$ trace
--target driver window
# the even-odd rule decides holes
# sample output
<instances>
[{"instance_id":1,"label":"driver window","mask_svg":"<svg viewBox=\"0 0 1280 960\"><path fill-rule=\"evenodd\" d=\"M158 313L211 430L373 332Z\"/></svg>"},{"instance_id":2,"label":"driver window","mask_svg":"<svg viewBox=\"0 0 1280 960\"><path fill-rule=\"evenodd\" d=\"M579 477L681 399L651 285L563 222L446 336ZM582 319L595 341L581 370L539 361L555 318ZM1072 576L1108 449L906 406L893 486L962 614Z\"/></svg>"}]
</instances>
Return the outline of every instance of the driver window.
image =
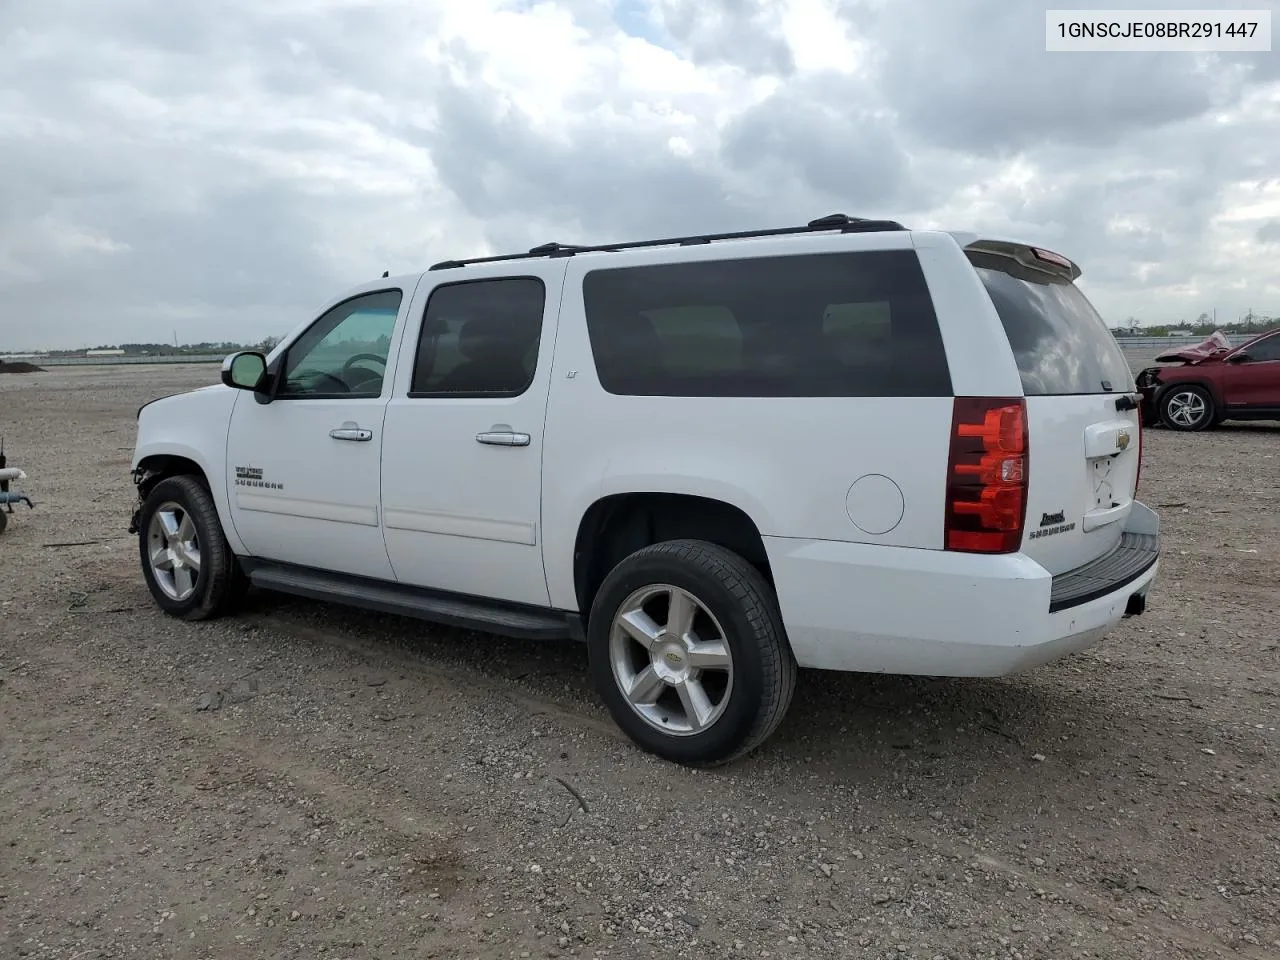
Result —
<instances>
[{"instance_id":1,"label":"driver window","mask_svg":"<svg viewBox=\"0 0 1280 960\"><path fill-rule=\"evenodd\" d=\"M378 397L382 391L390 342L402 298L401 290L388 290L356 297L339 304L320 317L288 351L283 382L276 396L289 398Z\"/></svg>"},{"instance_id":2,"label":"driver window","mask_svg":"<svg viewBox=\"0 0 1280 960\"><path fill-rule=\"evenodd\" d=\"M1269 361L1280 360L1280 333L1258 342L1248 348L1248 354L1251 361Z\"/></svg>"}]
</instances>

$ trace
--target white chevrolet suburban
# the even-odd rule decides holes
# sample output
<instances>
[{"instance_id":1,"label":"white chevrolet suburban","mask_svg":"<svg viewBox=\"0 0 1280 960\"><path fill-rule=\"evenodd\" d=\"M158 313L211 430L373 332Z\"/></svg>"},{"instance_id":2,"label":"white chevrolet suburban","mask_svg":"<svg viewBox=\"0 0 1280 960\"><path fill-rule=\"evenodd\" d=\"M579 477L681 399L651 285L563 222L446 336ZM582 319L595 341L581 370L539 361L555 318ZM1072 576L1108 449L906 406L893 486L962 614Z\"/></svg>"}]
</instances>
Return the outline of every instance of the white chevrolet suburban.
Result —
<instances>
[{"instance_id":1,"label":"white chevrolet suburban","mask_svg":"<svg viewBox=\"0 0 1280 960\"><path fill-rule=\"evenodd\" d=\"M1139 403L1129 365L1107 327L1074 282L1081 270L1064 256L1030 245L835 215L799 227L582 247L549 244L521 254L439 263L422 273L378 279L342 294L265 355L243 351L226 359L220 383L141 407L132 472L140 497L133 519L145 579L160 608L190 621L230 612L248 585L521 638L585 640L593 683L617 724L642 748L679 763L710 765L740 756L765 740L785 715L799 668L965 677L1006 675L1090 646L1125 616L1142 613L1159 562L1159 518L1135 498L1142 454Z\"/></svg>"}]
</instances>

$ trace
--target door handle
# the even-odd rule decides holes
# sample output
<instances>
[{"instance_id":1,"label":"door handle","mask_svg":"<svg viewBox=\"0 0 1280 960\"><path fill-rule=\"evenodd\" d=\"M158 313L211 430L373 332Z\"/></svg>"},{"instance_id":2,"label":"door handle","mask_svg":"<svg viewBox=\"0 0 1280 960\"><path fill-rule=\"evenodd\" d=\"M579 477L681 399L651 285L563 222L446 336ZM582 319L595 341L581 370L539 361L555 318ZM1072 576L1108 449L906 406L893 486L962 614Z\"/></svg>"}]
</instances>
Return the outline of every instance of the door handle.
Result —
<instances>
[{"instance_id":1,"label":"door handle","mask_svg":"<svg viewBox=\"0 0 1280 960\"><path fill-rule=\"evenodd\" d=\"M532 440L529 434L514 432L509 430L494 430L480 433L476 435L476 440L483 444L507 446L528 446Z\"/></svg>"},{"instance_id":2,"label":"door handle","mask_svg":"<svg viewBox=\"0 0 1280 960\"><path fill-rule=\"evenodd\" d=\"M1137 409L1140 405L1140 397L1130 394L1126 394L1116 398L1115 403L1115 408L1121 412Z\"/></svg>"},{"instance_id":3,"label":"door handle","mask_svg":"<svg viewBox=\"0 0 1280 960\"><path fill-rule=\"evenodd\" d=\"M333 439L364 442L372 439L373 431L362 427L351 421L343 422L341 427L329 430L329 436Z\"/></svg>"}]
</instances>

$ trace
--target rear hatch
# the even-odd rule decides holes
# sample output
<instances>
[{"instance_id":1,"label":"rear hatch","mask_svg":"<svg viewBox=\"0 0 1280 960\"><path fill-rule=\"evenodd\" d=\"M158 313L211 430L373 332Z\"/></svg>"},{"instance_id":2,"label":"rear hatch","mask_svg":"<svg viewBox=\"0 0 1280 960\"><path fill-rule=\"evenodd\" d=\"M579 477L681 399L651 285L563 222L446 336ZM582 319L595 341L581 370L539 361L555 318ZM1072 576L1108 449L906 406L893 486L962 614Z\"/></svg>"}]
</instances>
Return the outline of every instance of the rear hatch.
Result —
<instances>
[{"instance_id":1,"label":"rear hatch","mask_svg":"<svg viewBox=\"0 0 1280 960\"><path fill-rule=\"evenodd\" d=\"M1140 422L1133 376L1127 360L1107 326L1075 283L1080 269L1059 255L1015 244L979 240L965 249L998 313L1015 356L1026 398L1029 478L1022 550L1055 576L1081 566L1111 551L1119 542L1136 493L1140 455Z\"/></svg>"}]
</instances>

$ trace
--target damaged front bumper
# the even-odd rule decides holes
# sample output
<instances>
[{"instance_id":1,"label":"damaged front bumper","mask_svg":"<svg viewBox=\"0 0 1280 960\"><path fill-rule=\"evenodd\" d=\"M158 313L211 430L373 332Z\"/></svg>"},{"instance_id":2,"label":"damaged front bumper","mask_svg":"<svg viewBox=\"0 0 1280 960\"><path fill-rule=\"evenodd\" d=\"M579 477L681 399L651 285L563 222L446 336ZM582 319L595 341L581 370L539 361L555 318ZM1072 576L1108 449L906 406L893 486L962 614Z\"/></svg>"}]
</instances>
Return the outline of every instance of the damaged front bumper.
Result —
<instances>
[{"instance_id":1,"label":"damaged front bumper","mask_svg":"<svg viewBox=\"0 0 1280 960\"><path fill-rule=\"evenodd\" d=\"M127 532L133 536L140 531L140 517L144 494L143 484L153 473L140 467L134 467L130 475L137 491L137 502L131 514Z\"/></svg>"},{"instance_id":2,"label":"damaged front bumper","mask_svg":"<svg viewBox=\"0 0 1280 960\"><path fill-rule=\"evenodd\" d=\"M1141 413L1143 424L1154 425L1159 422L1159 415L1157 405L1157 397L1161 384L1158 367L1151 367L1141 371L1134 380L1141 399Z\"/></svg>"}]
</instances>

